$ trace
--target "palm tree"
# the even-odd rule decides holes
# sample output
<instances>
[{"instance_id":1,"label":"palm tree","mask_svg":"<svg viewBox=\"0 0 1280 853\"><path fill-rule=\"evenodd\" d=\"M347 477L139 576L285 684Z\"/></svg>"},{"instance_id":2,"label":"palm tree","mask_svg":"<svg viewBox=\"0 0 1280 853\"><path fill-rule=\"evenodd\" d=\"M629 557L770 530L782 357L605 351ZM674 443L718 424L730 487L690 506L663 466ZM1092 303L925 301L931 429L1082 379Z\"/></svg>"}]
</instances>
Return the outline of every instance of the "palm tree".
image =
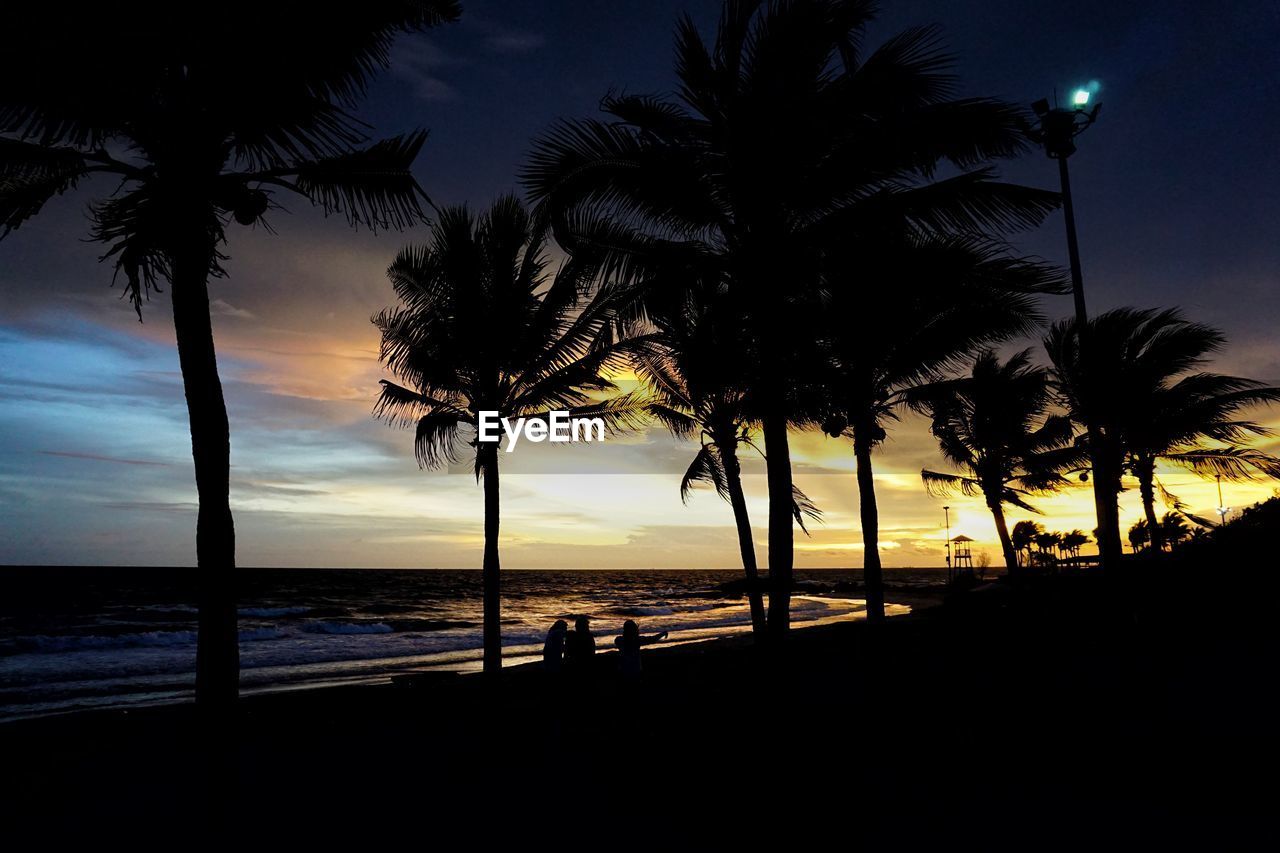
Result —
<instances>
[{"instance_id":1,"label":"palm tree","mask_svg":"<svg viewBox=\"0 0 1280 853\"><path fill-rule=\"evenodd\" d=\"M1030 495L1051 493L1068 485L1061 472L1079 463L1079 452L1072 444L1074 429L1068 417L1046 412L1052 399L1047 370L1030 364L1030 349L1016 354L1002 364L994 351L986 350L977 356L969 376L920 389L911 396L913 405L931 416L931 429L945 458L964 473L954 474L923 470L921 475L930 494L945 495L959 492L967 496L983 495L995 523L1008 571L1017 569L1017 554L1004 516L1004 505L1010 504L1031 512L1040 512L1025 499Z\"/></svg>"},{"instance_id":2,"label":"palm tree","mask_svg":"<svg viewBox=\"0 0 1280 853\"><path fill-rule=\"evenodd\" d=\"M1034 539L1038 551L1050 562L1056 562L1056 551L1061 541L1060 534L1053 532L1041 532L1036 535Z\"/></svg>"},{"instance_id":3,"label":"palm tree","mask_svg":"<svg viewBox=\"0 0 1280 853\"><path fill-rule=\"evenodd\" d=\"M1150 542L1151 534L1151 528L1145 519L1141 519L1129 528L1128 539L1134 552L1137 553L1145 549Z\"/></svg>"},{"instance_id":4,"label":"palm tree","mask_svg":"<svg viewBox=\"0 0 1280 853\"><path fill-rule=\"evenodd\" d=\"M196 699L203 708L221 708L236 700L238 676L234 523L229 504L229 424L217 367L209 307L208 278L223 275L221 248L232 220L243 226L263 222L278 193L294 193L361 226L399 228L423 220L422 193L410 170L426 136L417 131L370 144L365 126L351 114L374 73L386 65L393 37L455 19L459 10L452 0L364 3L340 17L315 15L300 24L295 7L230 1L193 21L190 9L138 4L86 6L69 15L58 5L27 4L7 17L0 53L0 76L7 81L0 99L0 237L37 214L50 199L102 175L112 179L104 198L90 207L91 237L107 245L102 259L112 261L141 320L143 302L162 280L170 285L178 351L188 409L199 506L195 549L200 577Z\"/></svg>"},{"instance_id":5,"label":"palm tree","mask_svg":"<svg viewBox=\"0 0 1280 853\"><path fill-rule=\"evenodd\" d=\"M1070 556L1076 559L1080 558L1080 551L1083 546L1089 542L1090 537L1082 531L1078 529L1075 529L1063 535L1063 544Z\"/></svg>"},{"instance_id":6,"label":"palm tree","mask_svg":"<svg viewBox=\"0 0 1280 853\"><path fill-rule=\"evenodd\" d=\"M1258 423L1241 417L1243 409L1280 400L1280 389L1250 379L1200 372L1182 376L1175 374L1143 376L1148 387L1134 389L1128 401L1124 438L1127 468L1137 479L1154 552L1163 552L1171 527L1157 522L1154 505L1157 489L1175 510L1184 510L1181 501L1162 487L1156 475L1156 463L1164 461L1190 470L1201 477L1244 481L1264 477L1280 478L1280 459L1259 449L1240 445L1252 438L1271 435L1270 430ZM1203 347L1202 357L1219 347L1223 338L1199 324L1187 323L1170 311L1162 335L1168 338L1185 339L1187 347Z\"/></svg>"},{"instance_id":7,"label":"palm tree","mask_svg":"<svg viewBox=\"0 0 1280 853\"><path fill-rule=\"evenodd\" d=\"M1183 513L1170 511L1164 514L1160 522L1161 534L1164 545L1171 550L1192 536L1192 532Z\"/></svg>"},{"instance_id":8,"label":"palm tree","mask_svg":"<svg viewBox=\"0 0 1280 853\"><path fill-rule=\"evenodd\" d=\"M1154 510L1157 460L1165 460L1203 475L1245 480L1259 476L1280 477L1280 459L1239 443L1268 433L1267 428L1239 416L1247 407L1280 400L1280 390L1252 380L1197 371L1209 355L1223 345L1224 337L1211 327L1186 320L1177 310L1121 308L1101 314L1090 321L1090 359L1096 375L1080 368L1074 321L1055 324L1045 342L1064 401L1076 419L1082 417L1086 407L1094 406L1106 449L1107 467L1116 473L1103 483L1095 476L1094 489L1103 488L1108 506L1115 506L1121 475L1127 470L1138 479L1148 534L1156 552L1163 550L1163 535ZM1166 498L1180 508L1177 498L1166 494Z\"/></svg>"},{"instance_id":9,"label":"palm tree","mask_svg":"<svg viewBox=\"0 0 1280 853\"><path fill-rule=\"evenodd\" d=\"M1026 552L1027 565L1031 565L1031 554L1036 536L1043 531L1042 525L1027 519L1016 523L1013 528L1010 535L1011 543L1015 550L1015 554Z\"/></svg>"},{"instance_id":10,"label":"palm tree","mask_svg":"<svg viewBox=\"0 0 1280 853\"><path fill-rule=\"evenodd\" d=\"M473 447L476 480L483 479L485 507L483 573L484 671L492 676L501 670L499 523L499 443L462 438L460 427L478 428L482 411L504 418L546 419L552 410L565 410L573 417L600 417L610 430L636 425L645 413L645 403L632 395L592 398L618 390L607 374L627 367L628 357L648 345L646 338L617 338L618 303L611 288L599 284L600 265L582 253L560 267L548 283L545 232L537 228L516 197L504 197L477 219L463 206L441 210L427 246L403 248L387 272L402 307L382 311L372 319L382 334L380 360L400 382L383 381L374 414L396 426L415 426L414 452L419 466L430 469L459 459L464 447Z\"/></svg>"},{"instance_id":11,"label":"palm tree","mask_svg":"<svg viewBox=\"0 0 1280 853\"><path fill-rule=\"evenodd\" d=\"M676 436L699 439L700 447L680 483L681 498L686 502L695 483L708 483L732 506L746 581L754 637L764 637L766 619L751 526L742 484L739 452L742 447L755 448L752 438L753 426L746 408L746 395L741 386L741 364L735 353L718 339L718 334L731 327L720 314L728 308L713 294L704 293L684 311L652 315L654 347L633 356L635 371L647 383L653 398L648 410ZM805 517L820 518L820 510L795 486L793 512L803 530Z\"/></svg>"},{"instance_id":12,"label":"palm tree","mask_svg":"<svg viewBox=\"0 0 1280 853\"><path fill-rule=\"evenodd\" d=\"M705 42L688 16L676 28L677 96L609 96L601 103L610 120L562 122L538 140L522 176L530 193L570 250L589 241L607 245L625 261L637 286L652 292L678 286L683 277L668 274L672 267L701 269L700 280L714 282L737 306L741 324L733 347L745 360L749 408L761 424L769 489L770 630L781 637L788 628L793 559L792 479L788 427L805 420L795 391L807 385L821 357L811 327L822 310L820 260L825 248L874 230L888 217L931 232L1037 224L1057 203L1056 194L1000 183L985 163L1023 150L1019 110L989 98L953 98L949 61L932 28L913 28L866 54L861 48L874 8L862 0L796 0L786 3L726 1L713 44ZM956 169L941 179L934 168L944 163Z\"/></svg>"},{"instance_id":13,"label":"palm tree","mask_svg":"<svg viewBox=\"0 0 1280 853\"><path fill-rule=\"evenodd\" d=\"M1070 555L1070 550L1067 546L1065 539L1067 534L1059 531L1054 531L1055 545L1058 560L1061 561Z\"/></svg>"},{"instance_id":14,"label":"palm tree","mask_svg":"<svg viewBox=\"0 0 1280 853\"><path fill-rule=\"evenodd\" d=\"M1033 295L1059 286L1057 272L1034 261L1008 257L999 246L979 237L894 238L884 233L875 246L850 243L840 252L831 252L828 345L831 359L825 384L830 412L822 427L831 436L849 435L854 446L862 531L869 620L883 619L884 595L878 543L878 515L872 467L873 450L884 441L900 407L910 403L917 388L938 381L945 370L981 346L1030 332L1040 321Z\"/></svg>"}]
</instances>

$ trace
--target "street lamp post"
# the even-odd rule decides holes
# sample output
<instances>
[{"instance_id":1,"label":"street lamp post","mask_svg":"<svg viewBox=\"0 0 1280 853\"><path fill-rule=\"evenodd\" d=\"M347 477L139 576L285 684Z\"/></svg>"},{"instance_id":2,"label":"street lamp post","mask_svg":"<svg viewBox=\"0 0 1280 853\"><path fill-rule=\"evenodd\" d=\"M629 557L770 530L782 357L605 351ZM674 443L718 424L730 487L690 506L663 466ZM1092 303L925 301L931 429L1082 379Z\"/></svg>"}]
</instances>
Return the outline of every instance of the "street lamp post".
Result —
<instances>
[{"instance_id":1,"label":"street lamp post","mask_svg":"<svg viewBox=\"0 0 1280 853\"><path fill-rule=\"evenodd\" d=\"M1091 93L1086 88L1074 92L1070 107L1051 106L1046 98L1031 105L1041 124L1029 134L1043 146L1048 157L1058 162L1069 258L1081 373L1084 381L1090 381L1096 372L1088 369L1087 316L1074 208L1067 160L1076 150L1074 139L1096 121L1100 108L1099 103L1088 109ZM1108 499L1112 483L1118 473L1111 470L1106 445L1107 438L1098 425L1092 407L1085 405L1084 410L1086 432L1089 439L1090 463L1094 479L1095 508L1099 529L1099 555L1101 568L1106 571L1118 563L1121 552L1118 511L1114 497Z\"/></svg>"},{"instance_id":2,"label":"street lamp post","mask_svg":"<svg viewBox=\"0 0 1280 853\"><path fill-rule=\"evenodd\" d=\"M1220 518L1219 527L1225 526L1225 520L1231 509L1231 508L1224 505L1221 482L1221 474L1216 475L1218 498L1217 512Z\"/></svg>"},{"instance_id":3,"label":"street lamp post","mask_svg":"<svg viewBox=\"0 0 1280 853\"><path fill-rule=\"evenodd\" d=\"M946 533L946 561L948 572L948 582L952 581L952 567L951 542L949 520L949 506L944 506Z\"/></svg>"}]
</instances>

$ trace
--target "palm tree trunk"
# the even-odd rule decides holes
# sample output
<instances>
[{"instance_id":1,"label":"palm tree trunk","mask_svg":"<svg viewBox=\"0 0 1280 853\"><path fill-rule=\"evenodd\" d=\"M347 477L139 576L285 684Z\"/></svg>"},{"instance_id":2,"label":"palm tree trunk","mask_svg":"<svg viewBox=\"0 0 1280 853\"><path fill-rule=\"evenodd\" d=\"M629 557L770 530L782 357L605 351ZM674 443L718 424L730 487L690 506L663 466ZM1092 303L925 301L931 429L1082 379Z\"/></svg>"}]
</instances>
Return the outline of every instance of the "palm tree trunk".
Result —
<instances>
[{"instance_id":1,"label":"palm tree trunk","mask_svg":"<svg viewBox=\"0 0 1280 853\"><path fill-rule=\"evenodd\" d=\"M496 676L502 670L500 567L498 545L500 514L498 460L495 447L483 449L486 457L483 463L485 518L484 530L485 544L482 575L483 593L483 671L488 676Z\"/></svg>"},{"instance_id":2,"label":"palm tree trunk","mask_svg":"<svg viewBox=\"0 0 1280 853\"><path fill-rule=\"evenodd\" d=\"M878 515L871 459L871 442L864 437L867 429L855 429L855 440L856 476L859 494L861 522L864 546L864 581L867 599L867 618L869 622L880 622L885 618L883 577L878 545Z\"/></svg>"},{"instance_id":3,"label":"palm tree trunk","mask_svg":"<svg viewBox=\"0 0 1280 853\"><path fill-rule=\"evenodd\" d=\"M752 532L740 476L740 466L732 440L718 445L725 471L727 489L734 514L744 571L747 581L747 589L754 637L758 640L763 638L766 626L766 619L759 579Z\"/></svg>"},{"instance_id":4,"label":"palm tree trunk","mask_svg":"<svg viewBox=\"0 0 1280 853\"><path fill-rule=\"evenodd\" d=\"M1095 508L1098 524L1098 544L1101 564L1104 570L1115 571L1118 567L1123 551L1120 535L1118 499L1120 467L1112 457L1109 447L1104 447L1092 456L1094 483ZM1110 438L1099 440L1104 444L1110 443Z\"/></svg>"},{"instance_id":5,"label":"palm tree trunk","mask_svg":"<svg viewBox=\"0 0 1280 853\"><path fill-rule=\"evenodd\" d=\"M768 626L771 637L778 640L784 639L789 629L789 608L793 570L793 500L787 419L779 408L763 418L762 427L765 449L769 499L769 528L768 533L769 583Z\"/></svg>"},{"instance_id":6,"label":"palm tree trunk","mask_svg":"<svg viewBox=\"0 0 1280 853\"><path fill-rule=\"evenodd\" d=\"M1012 576L1016 571L1018 564L1017 553L1013 546L1001 503L997 500L988 499L987 504L993 516L1008 573Z\"/></svg>"},{"instance_id":7,"label":"palm tree trunk","mask_svg":"<svg viewBox=\"0 0 1280 853\"><path fill-rule=\"evenodd\" d=\"M205 236L203 222L191 229L200 236L180 242L172 249L172 301L178 352L188 410L199 505L196 538L199 589L196 670L196 702L203 709L217 712L231 708L238 695L238 653L234 522L229 505L230 438L228 416L218 373L211 323L207 281L214 249Z\"/></svg>"},{"instance_id":8,"label":"palm tree trunk","mask_svg":"<svg viewBox=\"0 0 1280 853\"><path fill-rule=\"evenodd\" d=\"M1154 466L1142 465L1137 472L1139 481L1141 499L1148 527L1151 546L1154 553L1159 554L1163 553L1165 541L1163 529L1155 513L1154 480Z\"/></svg>"}]
</instances>

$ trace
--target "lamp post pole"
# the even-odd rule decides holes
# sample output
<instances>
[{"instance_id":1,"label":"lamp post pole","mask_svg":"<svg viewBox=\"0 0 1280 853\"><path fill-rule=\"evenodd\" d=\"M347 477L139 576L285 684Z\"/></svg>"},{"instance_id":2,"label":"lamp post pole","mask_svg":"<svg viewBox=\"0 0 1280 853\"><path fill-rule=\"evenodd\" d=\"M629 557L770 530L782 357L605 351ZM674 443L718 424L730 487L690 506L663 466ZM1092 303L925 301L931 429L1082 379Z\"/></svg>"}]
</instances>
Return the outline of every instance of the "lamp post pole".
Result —
<instances>
[{"instance_id":1,"label":"lamp post pole","mask_svg":"<svg viewBox=\"0 0 1280 853\"><path fill-rule=\"evenodd\" d=\"M949 506L944 506L946 533L946 561L948 573L948 582L952 582L952 566L951 543L949 520Z\"/></svg>"},{"instance_id":2,"label":"lamp post pole","mask_svg":"<svg viewBox=\"0 0 1280 853\"><path fill-rule=\"evenodd\" d=\"M1061 193L1062 197L1068 249L1074 306L1077 328L1083 332L1087 323L1087 315L1082 278L1082 273L1068 165L1068 156L1057 157L1059 166Z\"/></svg>"},{"instance_id":3,"label":"lamp post pole","mask_svg":"<svg viewBox=\"0 0 1280 853\"><path fill-rule=\"evenodd\" d=\"M1031 132L1032 138L1044 146L1047 155L1058 162L1069 258L1077 336L1078 371L1082 382L1089 383L1096 379L1097 371L1090 368L1090 347L1087 341L1088 323L1073 200L1071 192L1068 159L1076 150L1074 139L1097 120L1099 104L1086 112L1090 94L1080 89L1073 98L1072 108L1051 107L1045 98L1033 104L1032 108L1040 120L1040 126ZM1103 572L1111 571L1118 565L1122 550L1119 529L1118 505L1114 491L1119 472L1112 469L1107 437L1099 426L1096 413L1087 401L1081 401L1088 439L1098 530L1099 560Z\"/></svg>"},{"instance_id":4,"label":"lamp post pole","mask_svg":"<svg viewBox=\"0 0 1280 853\"><path fill-rule=\"evenodd\" d=\"M1221 474L1216 475L1218 498L1218 504L1217 511L1220 517L1219 527L1225 526L1225 519L1230 512L1230 508L1224 505L1221 483Z\"/></svg>"}]
</instances>

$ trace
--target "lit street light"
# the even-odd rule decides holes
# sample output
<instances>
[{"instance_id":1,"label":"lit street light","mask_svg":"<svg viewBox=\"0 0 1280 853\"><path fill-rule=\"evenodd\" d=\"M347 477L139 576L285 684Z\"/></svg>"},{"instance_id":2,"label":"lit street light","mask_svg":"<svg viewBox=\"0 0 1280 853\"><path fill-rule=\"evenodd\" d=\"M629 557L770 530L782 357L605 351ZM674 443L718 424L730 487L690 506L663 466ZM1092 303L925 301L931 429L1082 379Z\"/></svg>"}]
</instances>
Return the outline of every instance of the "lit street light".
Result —
<instances>
[{"instance_id":1,"label":"lit street light","mask_svg":"<svg viewBox=\"0 0 1280 853\"><path fill-rule=\"evenodd\" d=\"M1085 111L1091 96L1087 89L1078 89L1072 97L1073 108L1051 107L1047 99L1042 99L1032 104L1032 108L1041 121L1040 128L1032 133L1033 138L1043 145L1048 156L1058 161L1071 271L1072 285L1077 321L1082 330L1087 319L1085 308L1081 268L1067 161L1076 150L1074 139L1096 121L1101 105L1096 103L1091 110Z\"/></svg>"},{"instance_id":2,"label":"lit street light","mask_svg":"<svg viewBox=\"0 0 1280 853\"><path fill-rule=\"evenodd\" d=\"M1047 156L1058 161L1064 217L1065 222L1080 360L1082 367L1088 365L1087 318L1075 217L1067 159L1076 151L1075 138L1095 122L1101 106L1095 102L1089 110L1093 85L1076 90L1071 96L1071 107L1051 106L1047 98L1032 103L1032 109L1039 119L1039 127L1028 131L1031 138L1044 147ZM1090 466L1093 474L1095 505L1099 530L1099 558L1102 569L1106 571L1117 563L1122 552L1119 528L1118 508L1105 498L1106 488L1118 473L1107 470L1107 457L1103 447L1104 437L1092 412L1085 410L1086 430L1089 438ZM1084 376L1092 376L1094 372L1084 369Z\"/></svg>"}]
</instances>

